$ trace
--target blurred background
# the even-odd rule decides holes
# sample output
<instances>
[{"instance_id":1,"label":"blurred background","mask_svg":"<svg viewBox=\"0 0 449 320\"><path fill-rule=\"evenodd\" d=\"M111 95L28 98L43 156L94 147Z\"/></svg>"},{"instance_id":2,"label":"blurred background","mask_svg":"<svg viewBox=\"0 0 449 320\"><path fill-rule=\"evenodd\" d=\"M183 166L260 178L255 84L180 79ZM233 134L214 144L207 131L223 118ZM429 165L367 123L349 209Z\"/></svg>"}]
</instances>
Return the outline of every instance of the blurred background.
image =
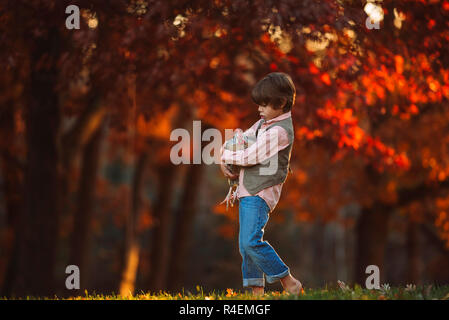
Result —
<instances>
[{"instance_id":1,"label":"blurred background","mask_svg":"<svg viewBox=\"0 0 449 320\"><path fill-rule=\"evenodd\" d=\"M169 140L171 131L183 127L192 134L193 120L201 120L201 131L216 127L224 135L224 129L247 128L258 120L257 106L249 98L253 84L274 70L290 74L298 91L292 112L295 134L291 163L293 172L284 184L282 196L265 230L264 238L272 244L294 274L307 288L334 284L338 280L365 285L365 268L372 264L379 266L381 283L398 284L449 283L449 49L449 1L293 1L171 1L147 0L36 1L2 0L0 4L0 228L0 296L45 295L83 295L85 291L100 293L130 293L189 290L193 292L198 284L208 291L229 288L242 289L241 258L238 249L238 206L217 205L225 198L229 185L216 164L172 164L169 149L178 142ZM78 265L82 284L80 290L66 290L67 265ZM66 20L76 23L76 11L65 12L68 5L76 5L80 11L80 29L67 29ZM267 284L267 290L282 290L280 283Z\"/></svg>"}]
</instances>

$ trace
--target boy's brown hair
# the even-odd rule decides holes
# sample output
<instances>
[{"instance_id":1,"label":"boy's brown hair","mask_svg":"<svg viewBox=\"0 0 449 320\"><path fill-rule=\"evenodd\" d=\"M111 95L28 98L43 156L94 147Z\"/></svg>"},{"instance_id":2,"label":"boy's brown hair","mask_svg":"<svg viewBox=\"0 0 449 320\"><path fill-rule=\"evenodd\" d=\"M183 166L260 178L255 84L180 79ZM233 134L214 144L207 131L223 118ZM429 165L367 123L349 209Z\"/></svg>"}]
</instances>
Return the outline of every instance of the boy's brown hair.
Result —
<instances>
[{"instance_id":1,"label":"boy's brown hair","mask_svg":"<svg viewBox=\"0 0 449 320\"><path fill-rule=\"evenodd\" d=\"M265 105L271 104L274 109L280 109L285 102L283 109L283 113L290 111L295 102L296 90L291 77L287 74L280 72L272 72L267 75L256 84L251 93L252 100L258 105L267 106Z\"/></svg>"}]
</instances>

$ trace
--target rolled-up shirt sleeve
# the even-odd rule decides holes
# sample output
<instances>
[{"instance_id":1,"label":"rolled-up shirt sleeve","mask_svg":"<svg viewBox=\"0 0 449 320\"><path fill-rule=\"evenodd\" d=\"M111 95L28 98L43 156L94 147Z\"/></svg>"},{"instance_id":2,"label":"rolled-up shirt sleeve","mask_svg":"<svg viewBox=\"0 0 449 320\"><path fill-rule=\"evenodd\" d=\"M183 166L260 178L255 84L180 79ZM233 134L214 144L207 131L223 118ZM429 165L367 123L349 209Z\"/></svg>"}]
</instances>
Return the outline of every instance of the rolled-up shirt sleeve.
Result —
<instances>
[{"instance_id":1,"label":"rolled-up shirt sleeve","mask_svg":"<svg viewBox=\"0 0 449 320\"><path fill-rule=\"evenodd\" d=\"M223 147L221 149L221 161L227 164L232 164L242 166L251 166L263 162L273 156L278 152L288 146L288 136L286 130L279 126L274 126L268 130L260 133L255 143L249 147L243 150L234 151L228 150Z\"/></svg>"}]
</instances>

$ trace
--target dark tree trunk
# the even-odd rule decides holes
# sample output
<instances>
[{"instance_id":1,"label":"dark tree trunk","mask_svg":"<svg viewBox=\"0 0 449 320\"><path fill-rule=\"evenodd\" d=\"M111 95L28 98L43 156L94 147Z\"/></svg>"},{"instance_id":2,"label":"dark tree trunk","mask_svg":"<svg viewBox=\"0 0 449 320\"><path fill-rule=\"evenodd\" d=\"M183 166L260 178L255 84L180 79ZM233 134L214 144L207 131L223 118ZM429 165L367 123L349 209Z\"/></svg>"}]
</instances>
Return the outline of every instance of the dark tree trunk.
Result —
<instances>
[{"instance_id":1,"label":"dark tree trunk","mask_svg":"<svg viewBox=\"0 0 449 320\"><path fill-rule=\"evenodd\" d=\"M127 218L125 237L125 244L123 262L123 266L121 274L121 281L119 291L121 296L125 296L134 293L136 277L139 260L140 248L137 237L137 226L142 198L142 190L144 179L145 169L147 165L149 156L148 152L144 152L139 156L133 178L132 191L132 206Z\"/></svg>"},{"instance_id":2,"label":"dark tree trunk","mask_svg":"<svg viewBox=\"0 0 449 320\"><path fill-rule=\"evenodd\" d=\"M29 99L26 105L26 123L27 165L25 173L25 182L23 208L23 213L20 217L20 233L18 269L17 283L14 290L17 295L29 295L38 296L51 295L55 293L54 270L59 218L59 172L58 136L60 124L60 113L57 94L58 74L57 62L60 55L61 39L58 33L58 28L47 28L41 38L35 39L31 56L31 71L30 78L26 93ZM65 271L59 270L60 274Z\"/></svg>"},{"instance_id":3,"label":"dark tree trunk","mask_svg":"<svg viewBox=\"0 0 449 320\"><path fill-rule=\"evenodd\" d=\"M173 191L180 166L172 164L168 157L165 161L156 161L153 168L157 174L158 196L152 210L155 223L152 230L153 231L150 248L150 274L148 278L148 286L151 291L155 292L166 288L168 270L170 255L171 245L170 241L172 228L173 214L171 208L173 196ZM186 123L191 125L190 121L192 116L191 111L192 107L180 100L180 108L173 122L173 128L178 128L183 127ZM162 144L162 148L167 147ZM192 157L192 147L190 154ZM156 142L155 145L160 144Z\"/></svg>"},{"instance_id":4,"label":"dark tree trunk","mask_svg":"<svg viewBox=\"0 0 449 320\"><path fill-rule=\"evenodd\" d=\"M60 189L60 194L61 212L70 212L70 207L68 206L69 192L69 187L72 182L70 173L71 174L76 159L87 147L87 143L92 143L93 139L93 135L98 134L98 130L103 124L106 111L101 102L101 94L98 88L93 86L90 91L85 108L78 118L75 123L68 131L64 133L61 139L61 152Z\"/></svg>"},{"instance_id":5,"label":"dark tree trunk","mask_svg":"<svg viewBox=\"0 0 449 320\"><path fill-rule=\"evenodd\" d=\"M430 246L431 247L437 250L439 254L434 258L428 261L425 261L423 267L423 273L424 277L423 281L428 281L430 280L434 282L444 284L449 282L449 250L444 239L441 239L434 227L434 222L430 219L428 221L419 225L419 231L425 238L428 243L426 243L426 247ZM432 216L429 213L428 217Z\"/></svg>"},{"instance_id":6,"label":"dark tree trunk","mask_svg":"<svg viewBox=\"0 0 449 320\"><path fill-rule=\"evenodd\" d=\"M150 256L150 275L148 284L151 291L164 290L166 283L166 278L170 253L170 238L172 222L171 200L172 198L177 169L175 165L168 163L157 168L158 176L159 193L157 201L153 209L155 224L153 228L153 232Z\"/></svg>"},{"instance_id":7,"label":"dark tree trunk","mask_svg":"<svg viewBox=\"0 0 449 320\"><path fill-rule=\"evenodd\" d=\"M326 257L325 242L326 241L325 236L325 223L322 219L317 219L314 228L314 269L318 279L319 279L319 286L325 285L327 276L327 269L329 262L326 261L331 259L331 257Z\"/></svg>"},{"instance_id":8,"label":"dark tree trunk","mask_svg":"<svg viewBox=\"0 0 449 320\"><path fill-rule=\"evenodd\" d=\"M407 229L407 239L406 243L407 257L407 283L418 284L419 280L419 263L418 240L418 228L417 223L413 221L409 218Z\"/></svg>"},{"instance_id":9,"label":"dark tree trunk","mask_svg":"<svg viewBox=\"0 0 449 320\"><path fill-rule=\"evenodd\" d=\"M11 293L11 286L15 277L17 266L17 240L18 228L17 223L20 211L23 168L20 164L19 160L14 157L14 139L15 131L13 102L9 101L3 108L3 112L0 113L0 140L6 144L2 145L1 156L1 174L3 178L4 186L3 192L5 201L6 213L6 230L2 239L1 245L3 249L2 258L0 262L0 295L8 297Z\"/></svg>"},{"instance_id":10,"label":"dark tree trunk","mask_svg":"<svg viewBox=\"0 0 449 320\"><path fill-rule=\"evenodd\" d=\"M183 194L176 217L176 222L171 245L171 255L168 273L169 276L167 282L168 290L175 290L180 289L181 280L183 279L183 272L185 267L183 262L186 261L192 227L196 211L198 196L199 182L201 178L201 174L204 169L204 165L191 165L188 170L183 189Z\"/></svg>"},{"instance_id":11,"label":"dark tree trunk","mask_svg":"<svg viewBox=\"0 0 449 320\"><path fill-rule=\"evenodd\" d=\"M370 208L363 208L357 224L356 229L356 245L355 268L355 282L363 286L368 276L365 272L368 265L375 265L379 267L380 271L381 282L383 282L384 266L384 257L388 234L388 227L390 212L390 210L381 205L377 205Z\"/></svg>"},{"instance_id":12,"label":"dark tree trunk","mask_svg":"<svg viewBox=\"0 0 449 320\"><path fill-rule=\"evenodd\" d=\"M82 158L81 171L81 175L77 195L77 206L75 210L71 240L69 264L78 266L80 271L80 292L84 292L85 289L88 289L88 263L90 235L90 228L94 203L96 181L100 158L100 150L104 127L100 125L85 146Z\"/></svg>"}]
</instances>

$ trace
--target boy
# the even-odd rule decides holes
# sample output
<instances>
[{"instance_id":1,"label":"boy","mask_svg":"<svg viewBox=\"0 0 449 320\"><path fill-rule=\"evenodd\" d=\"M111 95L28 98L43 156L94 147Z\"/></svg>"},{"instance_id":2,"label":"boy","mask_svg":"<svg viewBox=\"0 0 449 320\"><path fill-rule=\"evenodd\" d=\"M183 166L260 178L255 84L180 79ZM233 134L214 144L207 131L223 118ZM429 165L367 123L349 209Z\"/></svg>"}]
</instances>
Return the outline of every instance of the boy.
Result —
<instances>
[{"instance_id":1,"label":"boy","mask_svg":"<svg viewBox=\"0 0 449 320\"><path fill-rule=\"evenodd\" d=\"M279 72L269 74L256 84L252 91L252 100L257 104L261 119L251 126L246 132L252 131L256 135L257 139L255 143L246 149L235 151L221 149L221 169L224 175L231 179L239 178L239 185L237 191L237 196L239 200L239 249L242 259L243 286L252 288L253 294L264 295L265 274L269 283L280 280L284 290L292 294L299 294L303 288L301 282L292 276L289 269L268 242L263 240L264 229L269 217L279 200L282 188L290 168L290 157L294 136L294 132L291 115L291 109L295 101L296 89L289 75ZM225 165L230 164L240 166L239 174L233 174ZM273 161L275 167L266 175L266 170L273 167Z\"/></svg>"}]
</instances>

